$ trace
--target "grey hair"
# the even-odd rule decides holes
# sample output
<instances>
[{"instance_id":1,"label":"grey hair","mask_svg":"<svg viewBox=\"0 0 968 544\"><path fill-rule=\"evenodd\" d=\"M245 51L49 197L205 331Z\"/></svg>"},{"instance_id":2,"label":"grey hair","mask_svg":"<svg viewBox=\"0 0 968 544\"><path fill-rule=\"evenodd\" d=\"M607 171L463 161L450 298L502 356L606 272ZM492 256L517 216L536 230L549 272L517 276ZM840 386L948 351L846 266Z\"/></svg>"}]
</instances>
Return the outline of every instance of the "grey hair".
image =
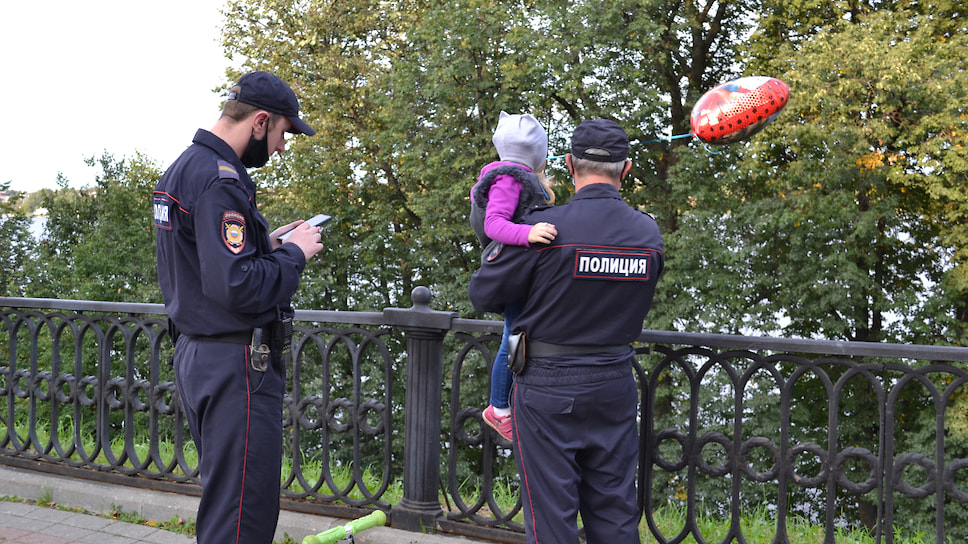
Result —
<instances>
[{"instance_id":1,"label":"grey hair","mask_svg":"<svg viewBox=\"0 0 968 544\"><path fill-rule=\"evenodd\" d=\"M627 161L609 162L601 162L578 158L572 155L572 165L576 176L587 175L596 175L603 176L616 181L620 180Z\"/></svg>"}]
</instances>

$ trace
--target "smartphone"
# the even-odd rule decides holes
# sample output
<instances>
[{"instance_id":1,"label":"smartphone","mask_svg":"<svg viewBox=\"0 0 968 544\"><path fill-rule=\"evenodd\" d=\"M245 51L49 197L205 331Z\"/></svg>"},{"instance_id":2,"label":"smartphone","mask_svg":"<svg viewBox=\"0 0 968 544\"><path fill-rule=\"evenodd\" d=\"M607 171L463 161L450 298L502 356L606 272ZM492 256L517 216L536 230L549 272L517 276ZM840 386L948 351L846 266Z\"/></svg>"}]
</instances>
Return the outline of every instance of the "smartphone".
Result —
<instances>
[{"instance_id":1,"label":"smartphone","mask_svg":"<svg viewBox=\"0 0 968 544\"><path fill-rule=\"evenodd\" d=\"M305 221L311 225L311 226L318 227L322 226L329 222L332 218L331 216L324 214L319 214ZM277 239L281 242L285 242L287 238L291 235L294 229L280 235Z\"/></svg>"}]
</instances>

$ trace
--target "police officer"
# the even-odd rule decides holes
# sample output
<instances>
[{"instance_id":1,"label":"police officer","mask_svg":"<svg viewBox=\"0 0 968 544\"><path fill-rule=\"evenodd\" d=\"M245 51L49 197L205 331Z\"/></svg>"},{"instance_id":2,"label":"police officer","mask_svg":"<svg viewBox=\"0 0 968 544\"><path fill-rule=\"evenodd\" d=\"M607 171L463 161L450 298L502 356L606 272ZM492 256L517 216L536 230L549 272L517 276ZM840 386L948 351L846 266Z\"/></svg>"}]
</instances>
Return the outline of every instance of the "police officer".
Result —
<instances>
[{"instance_id":1,"label":"police officer","mask_svg":"<svg viewBox=\"0 0 968 544\"><path fill-rule=\"evenodd\" d=\"M211 131L198 130L190 147L167 169L153 194L159 280L175 343L173 362L180 401L198 452L200 476L203 488L196 525L199 544L272 543L279 513L285 359L290 355L292 298L307 260L321 250L319 228L298 220L272 232L256 205L256 186L245 169L262 167L273 153L286 151L285 132L312 135L316 132L299 117L297 98L289 86L276 76L262 71L245 74L230 91L221 115ZM284 244L276 236L294 230Z\"/></svg>"},{"instance_id":2,"label":"police officer","mask_svg":"<svg viewBox=\"0 0 968 544\"><path fill-rule=\"evenodd\" d=\"M616 544L638 543L639 510L636 505L635 480L638 451L636 415L638 395L632 368L633 351L629 344L638 337L653 300L656 283L664 265L663 242L655 219L626 205L619 193L620 183L629 170L627 134L613 121L597 119L583 122L573 132L571 153L565 157L577 191L566 205L538 209L525 216L525 223L547 222L557 226L558 237L548 245L506 246L483 256L481 265L469 284L469 297L478 311L499 312L507 302L525 300L523 310L515 322L515 332L522 333L525 364L516 377L512 400L513 445L520 478L528 543L578 543L576 515L580 512L588 542Z\"/></svg>"}]
</instances>

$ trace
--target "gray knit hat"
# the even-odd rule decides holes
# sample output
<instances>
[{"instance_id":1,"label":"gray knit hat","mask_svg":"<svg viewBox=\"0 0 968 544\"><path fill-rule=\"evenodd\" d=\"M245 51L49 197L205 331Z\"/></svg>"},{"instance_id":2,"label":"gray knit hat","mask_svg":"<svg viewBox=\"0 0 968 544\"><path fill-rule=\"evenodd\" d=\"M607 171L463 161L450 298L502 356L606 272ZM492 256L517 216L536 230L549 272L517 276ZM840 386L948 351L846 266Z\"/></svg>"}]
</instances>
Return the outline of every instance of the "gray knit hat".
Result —
<instances>
[{"instance_id":1,"label":"gray knit hat","mask_svg":"<svg viewBox=\"0 0 968 544\"><path fill-rule=\"evenodd\" d=\"M500 115L499 122L492 139L494 145L502 161L513 162L527 166L536 171L547 158L548 150L548 135L532 114L516 114L512 115L502 111Z\"/></svg>"}]
</instances>

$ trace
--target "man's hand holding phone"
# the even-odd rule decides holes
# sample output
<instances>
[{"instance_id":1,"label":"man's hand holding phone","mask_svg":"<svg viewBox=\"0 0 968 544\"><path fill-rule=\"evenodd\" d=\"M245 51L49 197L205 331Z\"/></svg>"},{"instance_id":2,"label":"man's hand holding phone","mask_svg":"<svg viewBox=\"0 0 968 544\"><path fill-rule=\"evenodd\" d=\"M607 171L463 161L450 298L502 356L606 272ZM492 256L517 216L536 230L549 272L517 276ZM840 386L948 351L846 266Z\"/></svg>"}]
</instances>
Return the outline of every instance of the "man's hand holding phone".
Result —
<instances>
[{"instance_id":1,"label":"man's hand holding phone","mask_svg":"<svg viewBox=\"0 0 968 544\"><path fill-rule=\"evenodd\" d=\"M287 242L296 244L303 252L306 259L308 260L322 249L323 245L320 241L321 237L320 232L322 226L331 220L331 216L320 214L307 221L299 220L279 228L269 234L274 249Z\"/></svg>"}]
</instances>

